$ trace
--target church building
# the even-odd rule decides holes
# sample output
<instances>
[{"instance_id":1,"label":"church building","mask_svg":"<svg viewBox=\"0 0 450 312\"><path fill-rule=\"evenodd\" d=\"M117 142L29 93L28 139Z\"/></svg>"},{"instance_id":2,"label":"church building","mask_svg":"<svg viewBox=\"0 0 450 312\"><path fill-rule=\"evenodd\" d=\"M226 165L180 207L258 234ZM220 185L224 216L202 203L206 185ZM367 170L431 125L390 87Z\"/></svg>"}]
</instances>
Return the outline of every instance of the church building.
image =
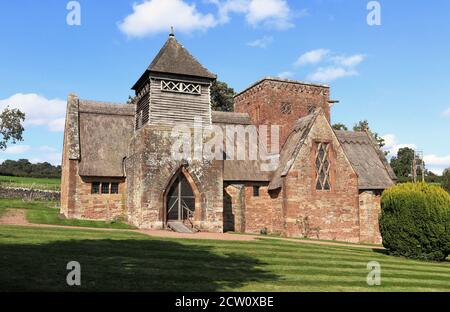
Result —
<instances>
[{"instance_id":1,"label":"church building","mask_svg":"<svg viewBox=\"0 0 450 312\"><path fill-rule=\"evenodd\" d=\"M121 220L142 229L163 229L181 231L268 233L291 237L304 237L352 242L377 243L381 241L378 223L381 193L395 183L396 178L383 153L368 132L334 131L330 124L332 103L329 86L268 77L263 78L236 95L234 99L234 112L218 112L211 109L211 87L217 77L201 65L171 34L163 47L133 87L136 95L127 103L110 103L82 99L74 94L68 96L62 167L61 212L66 218L94 220ZM263 158L235 159L228 150L218 152L224 157L172 157L179 138L174 135L174 128L189 129L193 150L208 141L212 129L223 129L224 141L230 139L229 129L237 129L232 138L244 128L244 136L249 142L254 128L257 137L265 137L263 125L268 125L269 141L264 147L271 161L276 159L276 166L269 170L264 166L268 160ZM276 139L270 132L271 126L279 126L279 135ZM247 144L244 149L247 153L251 147ZM280 152L273 153L277 146Z\"/></svg>"}]
</instances>

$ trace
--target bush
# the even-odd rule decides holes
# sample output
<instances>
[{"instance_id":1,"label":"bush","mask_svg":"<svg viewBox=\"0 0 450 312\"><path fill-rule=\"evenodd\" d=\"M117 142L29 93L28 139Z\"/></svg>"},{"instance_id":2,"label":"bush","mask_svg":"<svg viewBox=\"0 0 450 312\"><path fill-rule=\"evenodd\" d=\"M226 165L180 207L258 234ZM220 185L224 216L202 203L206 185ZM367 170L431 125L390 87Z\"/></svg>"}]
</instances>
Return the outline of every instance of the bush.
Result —
<instances>
[{"instance_id":1,"label":"bush","mask_svg":"<svg viewBox=\"0 0 450 312\"><path fill-rule=\"evenodd\" d=\"M380 218L380 229L383 240L383 244L391 254L403 256L416 259L444 261L450 252L450 195L439 186L422 183L408 183L397 185L385 191L382 197L382 210Z\"/></svg>"},{"instance_id":2,"label":"bush","mask_svg":"<svg viewBox=\"0 0 450 312\"><path fill-rule=\"evenodd\" d=\"M445 190L450 193L450 168L446 168L448 169L445 169L443 174L442 181L442 185Z\"/></svg>"}]
</instances>

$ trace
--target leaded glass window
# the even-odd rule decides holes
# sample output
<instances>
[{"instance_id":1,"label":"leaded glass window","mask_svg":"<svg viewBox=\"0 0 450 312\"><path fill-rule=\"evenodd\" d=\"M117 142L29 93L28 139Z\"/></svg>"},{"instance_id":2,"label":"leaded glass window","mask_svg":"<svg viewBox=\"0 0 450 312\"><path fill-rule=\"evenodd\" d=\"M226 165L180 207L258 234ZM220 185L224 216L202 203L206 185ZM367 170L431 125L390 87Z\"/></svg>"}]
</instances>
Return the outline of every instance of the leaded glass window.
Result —
<instances>
[{"instance_id":1,"label":"leaded glass window","mask_svg":"<svg viewBox=\"0 0 450 312\"><path fill-rule=\"evenodd\" d=\"M316 167L316 190L323 190L327 191L331 189L330 178L330 173L329 150L329 143L319 143L317 146L317 151L315 167Z\"/></svg>"}]
</instances>

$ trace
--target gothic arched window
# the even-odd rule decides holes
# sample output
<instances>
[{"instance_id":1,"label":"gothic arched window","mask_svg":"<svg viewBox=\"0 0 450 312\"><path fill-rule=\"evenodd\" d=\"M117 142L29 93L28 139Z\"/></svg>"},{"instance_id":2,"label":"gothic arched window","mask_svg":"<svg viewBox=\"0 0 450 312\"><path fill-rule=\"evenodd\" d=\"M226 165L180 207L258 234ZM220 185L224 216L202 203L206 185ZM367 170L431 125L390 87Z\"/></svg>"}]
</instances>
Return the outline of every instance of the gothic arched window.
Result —
<instances>
[{"instance_id":1,"label":"gothic arched window","mask_svg":"<svg viewBox=\"0 0 450 312\"><path fill-rule=\"evenodd\" d=\"M316 160L315 164L316 170L316 190L327 191L331 190L330 173L330 163L329 159L330 145L329 143L318 143L317 148Z\"/></svg>"}]
</instances>

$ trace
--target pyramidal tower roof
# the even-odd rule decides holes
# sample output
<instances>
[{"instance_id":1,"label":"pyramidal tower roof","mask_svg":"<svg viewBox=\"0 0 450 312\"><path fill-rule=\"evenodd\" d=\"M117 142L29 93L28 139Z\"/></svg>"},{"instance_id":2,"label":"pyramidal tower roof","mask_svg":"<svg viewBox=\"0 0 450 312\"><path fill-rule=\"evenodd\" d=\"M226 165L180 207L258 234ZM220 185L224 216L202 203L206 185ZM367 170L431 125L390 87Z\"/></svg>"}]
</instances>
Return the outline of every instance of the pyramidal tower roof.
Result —
<instances>
[{"instance_id":1,"label":"pyramidal tower roof","mask_svg":"<svg viewBox=\"0 0 450 312\"><path fill-rule=\"evenodd\" d=\"M200 77L205 78L216 79L216 75L210 72L197 61L176 39L172 32L168 39L148 68L149 71L154 72L177 74L183 75Z\"/></svg>"}]
</instances>

